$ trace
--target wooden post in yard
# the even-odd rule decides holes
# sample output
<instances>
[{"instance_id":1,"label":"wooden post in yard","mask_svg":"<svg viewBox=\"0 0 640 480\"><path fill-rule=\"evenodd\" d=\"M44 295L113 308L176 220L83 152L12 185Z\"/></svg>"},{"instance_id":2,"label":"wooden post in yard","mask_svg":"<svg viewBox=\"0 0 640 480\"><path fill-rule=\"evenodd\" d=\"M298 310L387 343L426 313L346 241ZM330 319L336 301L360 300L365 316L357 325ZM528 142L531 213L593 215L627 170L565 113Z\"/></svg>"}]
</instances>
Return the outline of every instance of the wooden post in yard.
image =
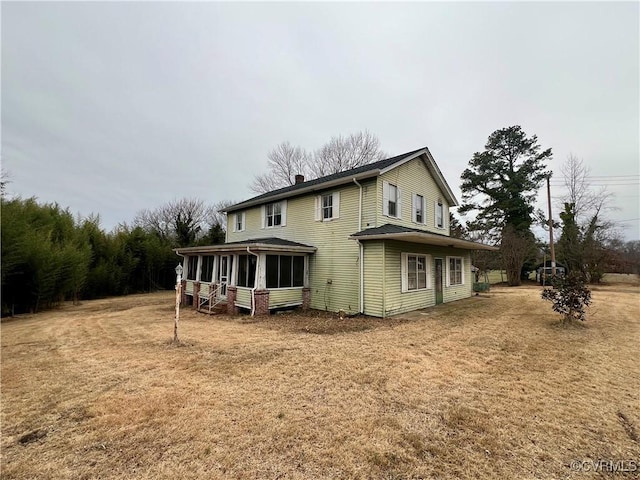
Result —
<instances>
[{"instance_id":1,"label":"wooden post in yard","mask_svg":"<svg viewBox=\"0 0 640 480\"><path fill-rule=\"evenodd\" d=\"M554 247L553 232L553 223L551 207L550 179L551 175L550 173L547 177L547 188L548 198L549 220L549 229L550 243L551 265L551 272L552 276L556 276L556 264Z\"/></svg>"}]
</instances>

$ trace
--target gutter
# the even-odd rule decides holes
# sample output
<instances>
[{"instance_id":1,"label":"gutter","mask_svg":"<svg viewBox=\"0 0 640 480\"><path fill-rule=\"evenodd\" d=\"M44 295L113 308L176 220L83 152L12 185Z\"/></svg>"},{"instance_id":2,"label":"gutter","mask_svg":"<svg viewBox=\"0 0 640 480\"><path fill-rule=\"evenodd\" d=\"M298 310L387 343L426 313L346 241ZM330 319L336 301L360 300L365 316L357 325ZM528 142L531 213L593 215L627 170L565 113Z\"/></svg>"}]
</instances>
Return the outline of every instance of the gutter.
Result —
<instances>
[{"instance_id":1,"label":"gutter","mask_svg":"<svg viewBox=\"0 0 640 480\"><path fill-rule=\"evenodd\" d=\"M359 311L362 315L364 312L364 271L363 258L364 254L363 250L364 246L357 238L356 240L359 247L359 255L360 277L360 291L359 300L360 300ZM362 186L354 176L353 181L359 188L359 201L358 232L362 231L362 209L363 191Z\"/></svg>"},{"instance_id":2,"label":"gutter","mask_svg":"<svg viewBox=\"0 0 640 480\"><path fill-rule=\"evenodd\" d=\"M360 179L360 180L377 176L380 174L380 169L376 169L367 171L353 177L341 177L341 178L308 186L277 194L265 196L261 198L246 201L232 206L220 211L228 213L245 209L246 208L279 200L293 197L311 192L322 191L337 186L349 183L353 179Z\"/></svg>"}]
</instances>

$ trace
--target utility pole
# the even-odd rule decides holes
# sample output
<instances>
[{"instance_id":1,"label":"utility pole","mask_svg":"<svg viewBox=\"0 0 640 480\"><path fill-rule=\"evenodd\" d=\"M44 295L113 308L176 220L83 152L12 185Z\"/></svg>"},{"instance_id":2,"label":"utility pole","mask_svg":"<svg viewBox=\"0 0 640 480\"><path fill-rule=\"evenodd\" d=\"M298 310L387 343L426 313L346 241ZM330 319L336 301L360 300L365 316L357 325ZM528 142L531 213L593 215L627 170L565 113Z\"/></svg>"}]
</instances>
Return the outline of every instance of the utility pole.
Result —
<instances>
[{"instance_id":1,"label":"utility pole","mask_svg":"<svg viewBox=\"0 0 640 480\"><path fill-rule=\"evenodd\" d=\"M547 177L547 184L548 202L549 218L548 222L549 228L550 253L551 257L551 272L552 276L556 276L556 266L554 245L553 234L553 223L551 205L551 201L550 182L551 172Z\"/></svg>"}]
</instances>

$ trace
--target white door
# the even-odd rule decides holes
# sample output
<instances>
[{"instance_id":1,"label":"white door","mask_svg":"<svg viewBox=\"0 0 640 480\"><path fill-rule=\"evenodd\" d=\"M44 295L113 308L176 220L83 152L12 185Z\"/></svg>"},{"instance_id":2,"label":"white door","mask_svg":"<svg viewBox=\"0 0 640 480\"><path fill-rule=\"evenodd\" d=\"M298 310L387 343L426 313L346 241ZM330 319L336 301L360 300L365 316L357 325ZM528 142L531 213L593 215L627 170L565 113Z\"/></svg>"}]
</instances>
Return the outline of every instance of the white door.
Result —
<instances>
[{"instance_id":1,"label":"white door","mask_svg":"<svg viewBox=\"0 0 640 480\"><path fill-rule=\"evenodd\" d=\"M232 256L224 255L220 257L218 277L218 282L220 286L220 290L219 290L221 298L226 298L227 290L227 286L228 282L231 272Z\"/></svg>"}]
</instances>

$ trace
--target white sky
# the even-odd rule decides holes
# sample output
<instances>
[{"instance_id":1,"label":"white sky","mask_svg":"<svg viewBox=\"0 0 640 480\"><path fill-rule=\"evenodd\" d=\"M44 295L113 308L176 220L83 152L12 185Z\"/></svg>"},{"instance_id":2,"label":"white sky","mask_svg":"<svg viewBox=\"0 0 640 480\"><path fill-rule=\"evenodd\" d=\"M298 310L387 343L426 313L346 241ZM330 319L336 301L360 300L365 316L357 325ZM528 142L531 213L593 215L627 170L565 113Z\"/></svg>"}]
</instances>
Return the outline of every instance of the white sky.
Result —
<instances>
[{"instance_id":1,"label":"white sky","mask_svg":"<svg viewBox=\"0 0 640 480\"><path fill-rule=\"evenodd\" d=\"M2 2L2 168L10 173L9 193L60 204L82 214L99 213L107 231L120 222L130 222L139 209L156 207L177 197L198 197L210 202L249 199L252 175L264 171L268 151L284 140L314 150L335 135L367 129L379 137L383 149L392 156L427 145L460 201L460 175L494 130L517 124L555 154L550 166L557 174L570 152L585 161L598 183L608 183L619 209L610 213L610 218L623 221L625 239L640 239L640 123L640 3L618 3L24 3ZM542 189L539 205L546 208Z\"/></svg>"}]
</instances>

